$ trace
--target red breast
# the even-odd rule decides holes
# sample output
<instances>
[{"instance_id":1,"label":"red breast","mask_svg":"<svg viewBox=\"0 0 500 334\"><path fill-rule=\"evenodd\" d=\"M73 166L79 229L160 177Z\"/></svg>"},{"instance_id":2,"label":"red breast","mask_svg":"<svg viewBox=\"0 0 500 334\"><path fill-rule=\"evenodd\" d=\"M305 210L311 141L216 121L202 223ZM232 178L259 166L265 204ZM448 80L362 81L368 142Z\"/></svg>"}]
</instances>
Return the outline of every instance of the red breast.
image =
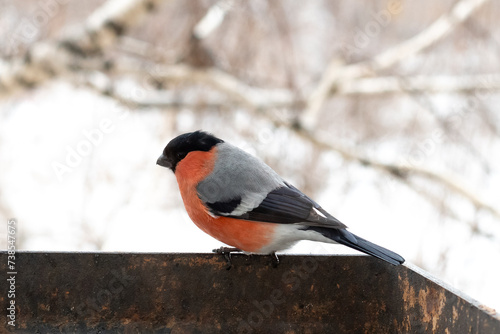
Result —
<instances>
[{"instance_id":1,"label":"red breast","mask_svg":"<svg viewBox=\"0 0 500 334\"><path fill-rule=\"evenodd\" d=\"M192 151L183 159L178 163L175 173L183 201L188 214L195 224L203 231L222 242L228 245L236 247L244 251L258 253L260 249L272 241L275 225L270 223L262 223L225 217L214 217L209 214L208 210L198 196L196 188L199 182L208 176L213 170L217 156L217 148L215 147L208 152L198 151Z\"/></svg>"}]
</instances>

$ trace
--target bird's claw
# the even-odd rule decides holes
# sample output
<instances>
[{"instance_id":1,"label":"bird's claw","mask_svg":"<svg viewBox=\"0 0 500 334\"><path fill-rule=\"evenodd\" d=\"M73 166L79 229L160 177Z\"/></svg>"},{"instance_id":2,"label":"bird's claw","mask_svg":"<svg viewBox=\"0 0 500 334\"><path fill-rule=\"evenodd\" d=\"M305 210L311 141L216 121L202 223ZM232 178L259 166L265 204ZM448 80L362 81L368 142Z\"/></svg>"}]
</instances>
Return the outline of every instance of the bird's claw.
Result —
<instances>
[{"instance_id":1,"label":"bird's claw","mask_svg":"<svg viewBox=\"0 0 500 334\"><path fill-rule=\"evenodd\" d=\"M273 268L275 268L279 265L280 261L279 258L275 252L271 252L273 253L270 253Z\"/></svg>"},{"instance_id":2,"label":"bird's claw","mask_svg":"<svg viewBox=\"0 0 500 334\"><path fill-rule=\"evenodd\" d=\"M223 246L221 247L217 249L215 249L211 250L215 253L224 255L225 259L226 259L227 265L226 270L230 270L232 268L232 264L231 253L240 252L241 252L241 250L237 248L231 247L225 247Z\"/></svg>"}]
</instances>

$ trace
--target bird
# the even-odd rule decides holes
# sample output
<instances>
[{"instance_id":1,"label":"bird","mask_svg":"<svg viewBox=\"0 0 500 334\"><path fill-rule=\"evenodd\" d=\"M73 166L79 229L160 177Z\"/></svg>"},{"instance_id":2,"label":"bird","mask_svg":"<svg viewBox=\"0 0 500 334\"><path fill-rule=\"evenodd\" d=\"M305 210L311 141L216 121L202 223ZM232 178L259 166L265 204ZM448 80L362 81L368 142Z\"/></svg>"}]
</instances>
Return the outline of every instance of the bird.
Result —
<instances>
[{"instance_id":1,"label":"bird","mask_svg":"<svg viewBox=\"0 0 500 334\"><path fill-rule=\"evenodd\" d=\"M395 265L401 264L406 260L398 254L362 238L348 231L345 225L325 210L317 203L281 177L270 167L262 161L241 149L205 131L199 130L178 135L168 143L157 161L158 165L172 170L176 178L182 199L187 213L196 226L206 233L230 247L222 247L214 251L224 254L228 262L228 270L231 265L230 253L239 251L249 254L265 254L273 256L273 263L280 263L275 253L289 248L299 241L304 240L341 244Z\"/></svg>"}]
</instances>

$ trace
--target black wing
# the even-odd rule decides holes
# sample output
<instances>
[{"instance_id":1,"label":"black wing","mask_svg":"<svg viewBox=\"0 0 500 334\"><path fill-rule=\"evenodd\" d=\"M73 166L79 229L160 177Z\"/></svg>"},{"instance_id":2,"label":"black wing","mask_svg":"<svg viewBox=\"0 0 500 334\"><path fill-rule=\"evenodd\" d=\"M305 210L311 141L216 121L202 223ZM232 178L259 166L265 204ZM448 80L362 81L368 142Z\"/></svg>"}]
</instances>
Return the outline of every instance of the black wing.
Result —
<instances>
[{"instance_id":1,"label":"black wing","mask_svg":"<svg viewBox=\"0 0 500 334\"><path fill-rule=\"evenodd\" d=\"M226 215L232 212L241 202L241 197L238 197L238 198L231 200L223 202L208 203L208 201L206 204L209 208L212 213L220 215Z\"/></svg>"},{"instance_id":2,"label":"black wing","mask_svg":"<svg viewBox=\"0 0 500 334\"><path fill-rule=\"evenodd\" d=\"M271 191L263 201L256 208L241 215L235 216L227 215L238 206L240 200L235 200L228 202L207 203L207 205L214 214L222 215L238 219L272 223L291 224L300 223L305 225L326 227L333 228L345 228L347 227L324 210L315 202L290 184L285 183L286 186L281 187Z\"/></svg>"}]
</instances>

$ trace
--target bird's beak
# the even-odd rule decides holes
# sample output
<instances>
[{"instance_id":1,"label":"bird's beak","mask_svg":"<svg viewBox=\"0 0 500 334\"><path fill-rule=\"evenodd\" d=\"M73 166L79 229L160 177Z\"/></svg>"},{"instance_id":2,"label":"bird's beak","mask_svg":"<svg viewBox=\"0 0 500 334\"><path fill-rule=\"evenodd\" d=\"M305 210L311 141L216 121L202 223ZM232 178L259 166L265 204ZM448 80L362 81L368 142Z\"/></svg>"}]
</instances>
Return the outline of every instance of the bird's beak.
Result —
<instances>
[{"instance_id":1,"label":"bird's beak","mask_svg":"<svg viewBox=\"0 0 500 334\"><path fill-rule=\"evenodd\" d=\"M157 160L157 165L159 165L168 168L172 168L172 164L170 160L164 155L162 154Z\"/></svg>"}]
</instances>

